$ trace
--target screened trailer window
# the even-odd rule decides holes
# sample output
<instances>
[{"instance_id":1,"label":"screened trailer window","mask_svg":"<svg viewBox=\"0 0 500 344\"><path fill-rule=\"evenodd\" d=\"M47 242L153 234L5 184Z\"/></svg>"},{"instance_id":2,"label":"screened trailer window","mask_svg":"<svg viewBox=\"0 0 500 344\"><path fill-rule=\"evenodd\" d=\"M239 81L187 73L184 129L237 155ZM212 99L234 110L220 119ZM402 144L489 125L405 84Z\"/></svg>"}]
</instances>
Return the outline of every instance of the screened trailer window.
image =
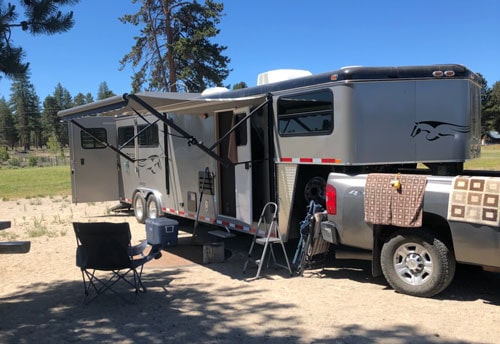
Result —
<instances>
[{"instance_id":1,"label":"screened trailer window","mask_svg":"<svg viewBox=\"0 0 500 344\"><path fill-rule=\"evenodd\" d=\"M140 147L154 147L159 145L158 126L155 124L145 129L148 125L138 125L137 130L138 133L141 132L138 137L138 142ZM118 143L120 147L134 147L134 140L130 139L134 137L134 128L135 127L131 126L118 127ZM140 131L145 130L142 132Z\"/></svg>"},{"instance_id":2,"label":"screened trailer window","mask_svg":"<svg viewBox=\"0 0 500 344\"><path fill-rule=\"evenodd\" d=\"M283 96L278 99L278 128L280 136L294 136L323 135L330 134L333 130L333 94L329 89L320 91Z\"/></svg>"},{"instance_id":3,"label":"screened trailer window","mask_svg":"<svg viewBox=\"0 0 500 344\"><path fill-rule=\"evenodd\" d=\"M95 137L103 142L107 142L107 134L106 129L102 128L86 128L86 131L81 130L81 147L84 149L99 149L106 148L106 144L100 142L93 138Z\"/></svg>"}]
</instances>

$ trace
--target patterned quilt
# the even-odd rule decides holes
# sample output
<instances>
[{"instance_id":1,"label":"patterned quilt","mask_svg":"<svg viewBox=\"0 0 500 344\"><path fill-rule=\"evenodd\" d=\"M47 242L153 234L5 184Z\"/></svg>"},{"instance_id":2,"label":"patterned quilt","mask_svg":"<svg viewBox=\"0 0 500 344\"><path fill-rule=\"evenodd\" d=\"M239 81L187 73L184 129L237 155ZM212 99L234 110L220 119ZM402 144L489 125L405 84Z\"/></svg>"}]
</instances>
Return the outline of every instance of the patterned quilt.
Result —
<instances>
[{"instance_id":1,"label":"patterned quilt","mask_svg":"<svg viewBox=\"0 0 500 344\"><path fill-rule=\"evenodd\" d=\"M488 177L481 177L459 176L453 179L452 191L450 193L448 208L448 220L474 223L500 227L499 205L500 191L500 178Z\"/></svg>"},{"instance_id":2,"label":"patterned quilt","mask_svg":"<svg viewBox=\"0 0 500 344\"><path fill-rule=\"evenodd\" d=\"M393 225L401 227L418 227L422 226L423 199L427 180L425 175L410 175L378 174L368 174L365 189L364 203L365 209L365 221L374 224ZM401 187L397 189L391 186L391 182L396 178L399 180Z\"/></svg>"}]
</instances>

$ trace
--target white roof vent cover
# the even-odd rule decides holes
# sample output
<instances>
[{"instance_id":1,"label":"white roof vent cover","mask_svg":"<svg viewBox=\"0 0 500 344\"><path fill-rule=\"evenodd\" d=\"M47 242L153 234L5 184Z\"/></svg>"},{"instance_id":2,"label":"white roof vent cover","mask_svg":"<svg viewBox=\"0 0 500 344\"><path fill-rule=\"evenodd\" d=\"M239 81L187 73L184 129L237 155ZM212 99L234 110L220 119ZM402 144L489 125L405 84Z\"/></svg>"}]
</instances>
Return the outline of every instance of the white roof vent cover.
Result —
<instances>
[{"instance_id":1,"label":"white roof vent cover","mask_svg":"<svg viewBox=\"0 0 500 344\"><path fill-rule=\"evenodd\" d=\"M262 73L258 75L257 86L283 81L298 78L313 75L310 71L305 70L293 69L278 69Z\"/></svg>"},{"instance_id":2,"label":"white roof vent cover","mask_svg":"<svg viewBox=\"0 0 500 344\"><path fill-rule=\"evenodd\" d=\"M204 90L201 94L203 96L210 96L216 94L227 92L229 91L229 89L225 87L212 87Z\"/></svg>"}]
</instances>

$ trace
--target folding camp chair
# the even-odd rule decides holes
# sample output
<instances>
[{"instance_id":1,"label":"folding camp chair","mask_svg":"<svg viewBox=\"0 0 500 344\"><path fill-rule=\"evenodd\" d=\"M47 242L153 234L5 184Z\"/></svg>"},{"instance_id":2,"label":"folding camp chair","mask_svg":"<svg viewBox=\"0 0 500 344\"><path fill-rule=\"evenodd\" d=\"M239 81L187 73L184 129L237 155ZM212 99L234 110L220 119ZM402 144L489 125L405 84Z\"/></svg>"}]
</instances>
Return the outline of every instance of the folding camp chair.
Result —
<instances>
[{"instance_id":1,"label":"folding camp chair","mask_svg":"<svg viewBox=\"0 0 500 344\"><path fill-rule=\"evenodd\" d=\"M118 281L124 281L134 288L136 294L140 291L145 293L146 289L142 282L141 277L144 264L153 259L161 257L161 245L153 245L147 255L143 254L147 244L146 240L135 246L131 246L131 235L129 223L118 223L98 222L96 223L73 223L74 230L77 242L76 264L81 270L83 279L85 295L84 303L88 304L96 297L109 290L128 302L129 300L113 288ZM97 271L105 271L105 277L97 276Z\"/></svg>"}]
</instances>

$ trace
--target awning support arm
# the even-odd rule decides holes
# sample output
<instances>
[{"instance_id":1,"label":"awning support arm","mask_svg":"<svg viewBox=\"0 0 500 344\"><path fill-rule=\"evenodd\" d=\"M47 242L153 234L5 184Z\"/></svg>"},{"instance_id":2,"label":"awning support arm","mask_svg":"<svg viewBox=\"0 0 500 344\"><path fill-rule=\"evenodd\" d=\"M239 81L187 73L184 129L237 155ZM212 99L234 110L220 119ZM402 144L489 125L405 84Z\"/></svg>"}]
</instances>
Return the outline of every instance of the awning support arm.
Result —
<instances>
[{"instance_id":1,"label":"awning support arm","mask_svg":"<svg viewBox=\"0 0 500 344\"><path fill-rule=\"evenodd\" d=\"M120 150L107 142L100 139L94 135L86 128L74 120L73 119L69 121L78 127L83 131L93 138L96 141L102 144L111 149L122 156L123 157L131 162L135 163L135 159L133 159L129 156L120 151Z\"/></svg>"},{"instance_id":2,"label":"awning support arm","mask_svg":"<svg viewBox=\"0 0 500 344\"><path fill-rule=\"evenodd\" d=\"M167 116L163 115L139 97L133 94L126 94L125 97L133 100L140 105L150 113L169 126L175 130L188 140L188 145L194 145L219 162L226 167L230 166L231 162L226 158L222 157L218 155L213 152L200 142L193 136L188 133L183 129L178 126L170 119Z\"/></svg>"},{"instance_id":3,"label":"awning support arm","mask_svg":"<svg viewBox=\"0 0 500 344\"><path fill-rule=\"evenodd\" d=\"M268 94L265 101L254 109L246 116L237 123L227 132L217 141L208 149L211 151L222 142L233 132L241 125L252 116L272 100L272 95Z\"/></svg>"}]
</instances>

